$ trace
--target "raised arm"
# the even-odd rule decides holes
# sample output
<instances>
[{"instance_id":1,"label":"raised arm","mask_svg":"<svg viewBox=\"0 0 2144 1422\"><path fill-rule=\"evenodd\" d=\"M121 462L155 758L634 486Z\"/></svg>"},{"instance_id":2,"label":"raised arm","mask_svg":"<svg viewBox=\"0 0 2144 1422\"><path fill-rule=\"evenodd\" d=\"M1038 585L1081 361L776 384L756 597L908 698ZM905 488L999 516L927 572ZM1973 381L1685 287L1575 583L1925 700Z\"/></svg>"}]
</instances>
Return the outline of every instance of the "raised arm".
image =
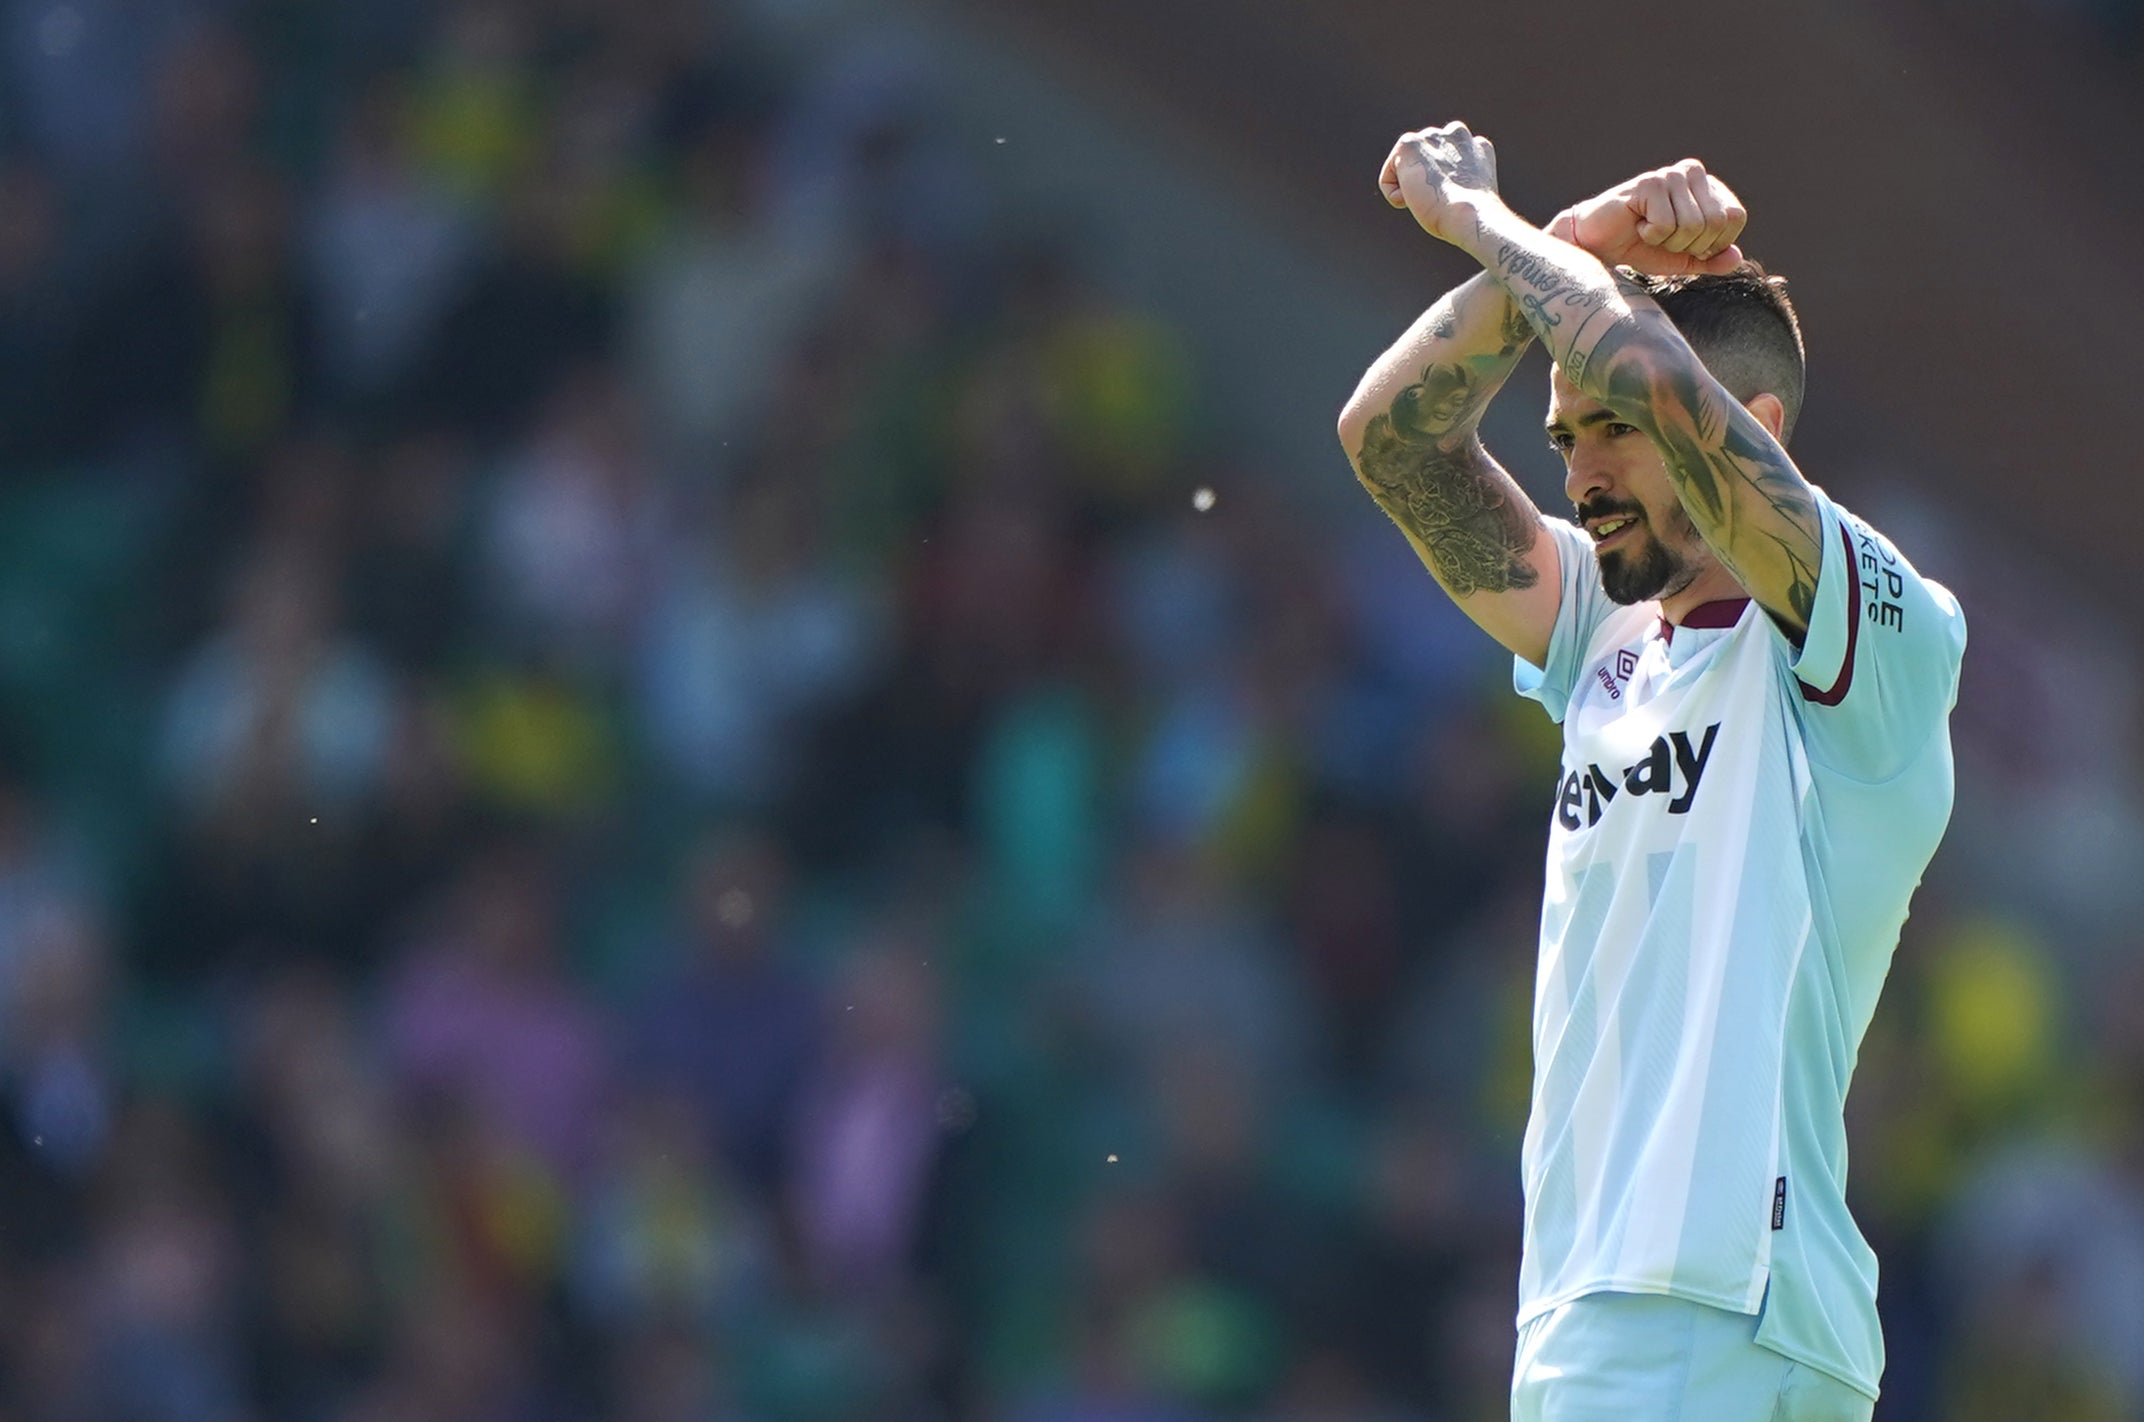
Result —
<instances>
[{"instance_id":1,"label":"raised arm","mask_svg":"<svg viewBox=\"0 0 2144 1422\"><path fill-rule=\"evenodd\" d=\"M1402 530L1427 568L1466 613L1508 649L1537 663L1544 659L1557 608L1559 571L1554 543L1541 537L1539 510L1482 444L1476 431L1481 415L1533 339L1533 328L1499 282L1484 272L1445 295L1369 368L1339 419L1340 436L1363 487Z\"/></svg>"},{"instance_id":2,"label":"raised arm","mask_svg":"<svg viewBox=\"0 0 2144 1422\"><path fill-rule=\"evenodd\" d=\"M1399 173L1405 204L1426 229L1474 255L1517 303L1567 378L1649 436L1661 450L1684 510L1713 551L1752 597L1796 637L1808 627L1821 560L1819 523L1813 492L1770 431L1712 376L1663 312L1645 294L1618 282L1597 258L1526 223L1498 198L1487 143L1456 124L1407 136Z\"/></svg>"},{"instance_id":3,"label":"raised arm","mask_svg":"<svg viewBox=\"0 0 2144 1422\"><path fill-rule=\"evenodd\" d=\"M1339 419L1341 440L1362 484L1407 536L1427 568L1466 613L1504 646L1538 665L1544 662L1560 599L1560 571L1554 541L1541 537L1540 512L1477 437L1479 419L1535 336L1526 312L1496 276L1486 271L1444 296L1369 368ZM1741 257L1733 243L1743 216L1726 189L1692 163L1643 173L1557 215L1550 227L1606 261L1624 262L1658 274L1730 270ZM1720 194L1733 211L1727 222L1707 222L1689 204L1692 183ZM1403 207L1397 174L1405 139L1389 155L1379 181L1389 201Z\"/></svg>"}]
</instances>

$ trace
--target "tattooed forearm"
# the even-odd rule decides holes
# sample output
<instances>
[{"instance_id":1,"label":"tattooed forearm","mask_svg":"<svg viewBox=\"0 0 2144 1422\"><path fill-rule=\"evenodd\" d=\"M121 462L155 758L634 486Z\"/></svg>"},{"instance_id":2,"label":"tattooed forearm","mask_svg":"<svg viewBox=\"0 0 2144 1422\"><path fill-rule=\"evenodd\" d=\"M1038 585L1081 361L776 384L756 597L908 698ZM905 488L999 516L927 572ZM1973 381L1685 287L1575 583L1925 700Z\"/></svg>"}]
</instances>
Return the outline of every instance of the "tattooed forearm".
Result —
<instances>
[{"instance_id":1,"label":"tattooed forearm","mask_svg":"<svg viewBox=\"0 0 2144 1422\"><path fill-rule=\"evenodd\" d=\"M1599 262L1538 231L1503 209L1481 213L1471 249L1509 294L1511 300L1548 347L1551 357L1568 376L1583 387L1596 345L1629 312L1613 277Z\"/></svg>"},{"instance_id":2,"label":"tattooed forearm","mask_svg":"<svg viewBox=\"0 0 2144 1422\"><path fill-rule=\"evenodd\" d=\"M1532 587L1538 576L1527 557L1539 534L1538 514L1507 473L1494 463L1471 435L1456 449L1446 450L1436 442L1405 438L1386 416L1371 419L1354 463L1379 505L1415 540L1439 580L1454 597Z\"/></svg>"},{"instance_id":3,"label":"tattooed forearm","mask_svg":"<svg viewBox=\"0 0 2144 1422\"><path fill-rule=\"evenodd\" d=\"M1548 257L1528 250L1522 242L1505 240L1497 243L1496 266L1508 276L1524 284L1544 297L1556 294L1567 289L1572 282Z\"/></svg>"},{"instance_id":4,"label":"tattooed forearm","mask_svg":"<svg viewBox=\"0 0 2144 1422\"><path fill-rule=\"evenodd\" d=\"M1813 491L1763 425L1711 377L1680 337L1660 329L1668 319L1655 308L1641 311L1637 322L1603 351L1605 401L1646 430L1659 447L1684 508L1703 537L1742 584L1768 608L1805 628L1812 613L1821 560L1821 524Z\"/></svg>"}]
</instances>

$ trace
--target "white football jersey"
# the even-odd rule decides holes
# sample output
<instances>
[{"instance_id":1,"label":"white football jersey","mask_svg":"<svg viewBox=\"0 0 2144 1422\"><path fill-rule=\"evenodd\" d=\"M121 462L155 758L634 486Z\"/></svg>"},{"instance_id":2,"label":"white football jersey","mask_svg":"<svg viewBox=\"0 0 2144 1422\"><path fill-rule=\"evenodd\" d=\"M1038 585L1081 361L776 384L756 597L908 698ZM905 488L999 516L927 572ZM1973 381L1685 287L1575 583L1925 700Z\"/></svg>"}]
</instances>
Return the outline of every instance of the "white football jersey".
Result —
<instances>
[{"instance_id":1,"label":"white football jersey","mask_svg":"<svg viewBox=\"0 0 2144 1422\"><path fill-rule=\"evenodd\" d=\"M1564 751L1552 802L1534 1016L1533 1104L1523 1150L1525 1225L1520 1321L1591 1291L1660 1292L1762 1317L1759 1341L1875 1395L1883 1360L1875 1309L1875 1259L1846 1212L1843 1106L1850 1075L1913 892L1950 816L1953 769L1947 728L1964 642L1964 619L1948 590L1919 576L1886 540L1818 494L1825 544L1815 610L1799 650L1753 602L1711 603L1670 629L1653 603L1621 608L1606 599L1588 536L1565 522L1544 520L1560 547L1563 595L1545 668L1518 662L1516 685L1563 723Z\"/></svg>"}]
</instances>

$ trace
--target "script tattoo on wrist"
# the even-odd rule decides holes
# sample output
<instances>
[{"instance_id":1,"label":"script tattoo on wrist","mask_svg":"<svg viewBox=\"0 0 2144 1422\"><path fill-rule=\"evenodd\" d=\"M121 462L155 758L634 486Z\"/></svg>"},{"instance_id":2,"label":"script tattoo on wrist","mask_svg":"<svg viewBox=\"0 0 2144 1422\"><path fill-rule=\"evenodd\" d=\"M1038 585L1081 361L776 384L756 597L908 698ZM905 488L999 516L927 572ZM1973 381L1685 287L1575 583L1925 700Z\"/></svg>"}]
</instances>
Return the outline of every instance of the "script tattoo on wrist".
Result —
<instances>
[{"instance_id":1,"label":"script tattoo on wrist","mask_svg":"<svg viewBox=\"0 0 2144 1422\"><path fill-rule=\"evenodd\" d=\"M1551 329L1562 324L1563 316L1549 308L1548 300L1566 292L1568 282L1554 266L1514 243L1506 241L1498 243L1497 266L1509 281L1521 282L1528 290L1512 288L1515 300L1545 337Z\"/></svg>"},{"instance_id":2,"label":"script tattoo on wrist","mask_svg":"<svg viewBox=\"0 0 2144 1422\"><path fill-rule=\"evenodd\" d=\"M1552 260L1508 239L1496 242L1495 269L1518 308L1550 348L1551 355L1573 381L1582 384L1591 353L1581 342L1590 323L1608 307L1608 294L1588 286Z\"/></svg>"}]
</instances>

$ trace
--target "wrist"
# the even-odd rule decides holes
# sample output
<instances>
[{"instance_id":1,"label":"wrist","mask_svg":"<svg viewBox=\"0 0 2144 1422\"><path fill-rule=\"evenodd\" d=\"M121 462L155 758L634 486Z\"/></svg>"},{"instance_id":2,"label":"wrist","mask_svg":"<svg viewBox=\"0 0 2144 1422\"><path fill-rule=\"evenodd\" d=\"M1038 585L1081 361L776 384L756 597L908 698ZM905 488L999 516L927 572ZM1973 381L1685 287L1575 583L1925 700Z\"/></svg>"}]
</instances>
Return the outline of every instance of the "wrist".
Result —
<instances>
[{"instance_id":1,"label":"wrist","mask_svg":"<svg viewBox=\"0 0 2144 1422\"><path fill-rule=\"evenodd\" d=\"M1481 262L1486 267L1491 265L1487 254L1492 250L1498 231L1507 230L1509 224L1520 220L1495 192L1466 194L1450 203L1451 220L1446 225L1446 239Z\"/></svg>"}]
</instances>

